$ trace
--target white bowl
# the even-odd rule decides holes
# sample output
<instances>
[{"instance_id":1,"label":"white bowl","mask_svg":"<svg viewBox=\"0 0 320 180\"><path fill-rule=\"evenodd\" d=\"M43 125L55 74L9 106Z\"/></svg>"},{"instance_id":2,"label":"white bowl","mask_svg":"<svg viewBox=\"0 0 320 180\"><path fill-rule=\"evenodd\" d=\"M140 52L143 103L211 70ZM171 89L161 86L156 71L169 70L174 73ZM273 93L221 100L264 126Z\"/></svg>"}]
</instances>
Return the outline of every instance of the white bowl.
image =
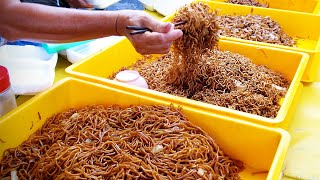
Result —
<instances>
[{"instance_id":1,"label":"white bowl","mask_svg":"<svg viewBox=\"0 0 320 180\"><path fill-rule=\"evenodd\" d=\"M148 85L145 79L140 75L138 71L130 70L126 70L119 72L116 76L114 80L120 82L134 86L142 88L144 88L148 89Z\"/></svg>"}]
</instances>

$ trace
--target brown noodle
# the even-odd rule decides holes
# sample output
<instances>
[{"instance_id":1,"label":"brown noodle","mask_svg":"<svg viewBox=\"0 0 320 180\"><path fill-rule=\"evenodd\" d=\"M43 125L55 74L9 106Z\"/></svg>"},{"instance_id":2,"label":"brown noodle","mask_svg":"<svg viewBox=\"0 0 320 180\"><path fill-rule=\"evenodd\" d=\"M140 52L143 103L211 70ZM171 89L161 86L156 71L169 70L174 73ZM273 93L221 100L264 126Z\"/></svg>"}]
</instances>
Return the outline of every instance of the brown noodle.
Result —
<instances>
[{"instance_id":1,"label":"brown noodle","mask_svg":"<svg viewBox=\"0 0 320 180\"><path fill-rule=\"evenodd\" d=\"M280 99L284 97L291 82L280 73L275 72L264 66L256 65L249 59L241 55L227 51L221 51L216 47L218 39L215 13L211 12L206 4L198 3L194 3L181 9L173 20L175 22L182 20L186 20L189 22L181 28L185 33L183 37L174 43L173 51L166 55L161 57L154 61L150 61L150 58L146 57L138 61L131 66L123 69L131 69L138 70L141 75L146 79L150 89L158 91L188 98L204 102L270 118L275 118L280 107L279 103ZM114 75L108 78L114 79Z\"/></svg>"},{"instance_id":2,"label":"brown noodle","mask_svg":"<svg viewBox=\"0 0 320 180\"><path fill-rule=\"evenodd\" d=\"M151 62L147 59L140 59L138 63L122 69L131 69L138 70L141 75L146 79L150 89L170 94L184 97L216 105L233 109L258 115L271 118L275 118L280 107L279 103L280 98L284 98L291 82L280 73L275 72L265 66L255 64L249 59L241 55L227 51L213 50L211 53L201 56L201 60L199 63L199 70L197 80L202 87L193 92L182 86L175 86L167 81L168 75L174 60L172 52ZM110 77L112 79L114 75Z\"/></svg>"},{"instance_id":3,"label":"brown noodle","mask_svg":"<svg viewBox=\"0 0 320 180\"><path fill-rule=\"evenodd\" d=\"M281 27L278 23L267 16L253 15L249 14L245 16L237 15L234 16L228 15L217 16L217 22L220 28L219 33L220 35L248 40L263 42L274 44L289 46L294 46L295 42L292 37L291 37L283 31Z\"/></svg>"},{"instance_id":4,"label":"brown noodle","mask_svg":"<svg viewBox=\"0 0 320 180\"><path fill-rule=\"evenodd\" d=\"M197 77L199 76L200 68L199 64L198 64L201 59L200 55L205 54L210 50L217 46L218 40L218 26L216 23L216 13L212 12L209 6L205 4L201 3L192 3L189 5L187 5L181 8L175 16L172 22L186 21L187 23L181 27L179 27L183 32L183 36L175 41L173 42L174 61L171 69L167 79L169 83L172 83L173 85L183 87L191 92L194 92L202 86L198 81Z\"/></svg>"},{"instance_id":5,"label":"brown noodle","mask_svg":"<svg viewBox=\"0 0 320 180\"><path fill-rule=\"evenodd\" d=\"M268 6L267 4L263 4L258 1L254 0L227 0L226 2L234 4L246 5L250 6L263 7L267 8Z\"/></svg>"},{"instance_id":6,"label":"brown noodle","mask_svg":"<svg viewBox=\"0 0 320 180\"><path fill-rule=\"evenodd\" d=\"M28 140L18 147L6 151L0 165L0 177L9 177L11 171L17 171L19 179L199 179L239 179L239 173L243 168L242 162L233 160L222 151L211 137L195 125L191 124L179 110L169 106L133 106L125 108L118 106L108 106L94 105L79 109L72 109L55 115L49 118L40 130L30 136Z\"/></svg>"}]
</instances>

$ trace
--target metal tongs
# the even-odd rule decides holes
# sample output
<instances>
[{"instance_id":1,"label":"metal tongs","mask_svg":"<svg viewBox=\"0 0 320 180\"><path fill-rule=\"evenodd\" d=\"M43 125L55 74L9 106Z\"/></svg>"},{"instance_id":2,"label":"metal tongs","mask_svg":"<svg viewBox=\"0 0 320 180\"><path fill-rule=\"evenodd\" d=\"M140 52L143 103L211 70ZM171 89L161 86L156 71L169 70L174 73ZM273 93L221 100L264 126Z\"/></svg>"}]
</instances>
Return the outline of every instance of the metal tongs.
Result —
<instances>
[{"instance_id":1,"label":"metal tongs","mask_svg":"<svg viewBox=\"0 0 320 180\"><path fill-rule=\"evenodd\" d=\"M130 35L141 34L147 32L147 31L152 32L152 30L150 28L137 26L127 26L126 28L131 30L135 30L131 32L130 31ZM182 25L188 22L186 20L182 20L184 21L180 21L173 24L176 26Z\"/></svg>"}]
</instances>

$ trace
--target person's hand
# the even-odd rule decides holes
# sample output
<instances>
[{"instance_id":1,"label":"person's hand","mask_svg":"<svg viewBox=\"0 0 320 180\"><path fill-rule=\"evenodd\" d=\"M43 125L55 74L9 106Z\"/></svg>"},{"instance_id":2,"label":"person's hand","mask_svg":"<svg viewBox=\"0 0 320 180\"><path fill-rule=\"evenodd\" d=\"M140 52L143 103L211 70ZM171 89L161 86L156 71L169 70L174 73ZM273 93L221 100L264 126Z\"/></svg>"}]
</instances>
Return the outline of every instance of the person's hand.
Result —
<instances>
[{"instance_id":1,"label":"person's hand","mask_svg":"<svg viewBox=\"0 0 320 180\"><path fill-rule=\"evenodd\" d=\"M92 8L93 6L89 4L84 0L66 0L66 2L71 6L69 7L78 8Z\"/></svg>"},{"instance_id":2,"label":"person's hand","mask_svg":"<svg viewBox=\"0 0 320 180\"><path fill-rule=\"evenodd\" d=\"M171 23L166 23L158 21L146 13L142 11L121 11L118 17L116 26L116 30L119 35L123 35L127 37L131 42L135 48L138 53L143 54L164 54L169 52L172 42L177 39L183 35L182 30L174 29L174 25ZM146 27L150 28L153 32L146 32L142 34L130 35L130 32L133 30L126 29L126 26L139 26Z\"/></svg>"}]
</instances>

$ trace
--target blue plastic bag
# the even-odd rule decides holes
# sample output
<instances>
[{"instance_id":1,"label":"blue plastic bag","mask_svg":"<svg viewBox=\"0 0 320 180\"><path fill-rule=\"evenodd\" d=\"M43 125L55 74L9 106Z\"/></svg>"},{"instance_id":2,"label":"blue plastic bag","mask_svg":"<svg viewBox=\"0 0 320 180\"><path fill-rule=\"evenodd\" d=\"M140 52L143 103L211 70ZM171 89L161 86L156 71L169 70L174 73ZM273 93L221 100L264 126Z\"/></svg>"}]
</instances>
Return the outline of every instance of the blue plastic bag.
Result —
<instances>
[{"instance_id":1,"label":"blue plastic bag","mask_svg":"<svg viewBox=\"0 0 320 180\"><path fill-rule=\"evenodd\" d=\"M40 46L43 44L34 42L26 41L13 41L11 42L9 41L5 44L10 45L24 46L27 45Z\"/></svg>"},{"instance_id":2,"label":"blue plastic bag","mask_svg":"<svg viewBox=\"0 0 320 180\"><path fill-rule=\"evenodd\" d=\"M0 46L5 45L5 44L8 45L13 45L22 46L29 45L38 46L42 46L42 44L40 43L28 41L24 41L20 40L18 41L8 41L4 38L0 36Z\"/></svg>"}]
</instances>

